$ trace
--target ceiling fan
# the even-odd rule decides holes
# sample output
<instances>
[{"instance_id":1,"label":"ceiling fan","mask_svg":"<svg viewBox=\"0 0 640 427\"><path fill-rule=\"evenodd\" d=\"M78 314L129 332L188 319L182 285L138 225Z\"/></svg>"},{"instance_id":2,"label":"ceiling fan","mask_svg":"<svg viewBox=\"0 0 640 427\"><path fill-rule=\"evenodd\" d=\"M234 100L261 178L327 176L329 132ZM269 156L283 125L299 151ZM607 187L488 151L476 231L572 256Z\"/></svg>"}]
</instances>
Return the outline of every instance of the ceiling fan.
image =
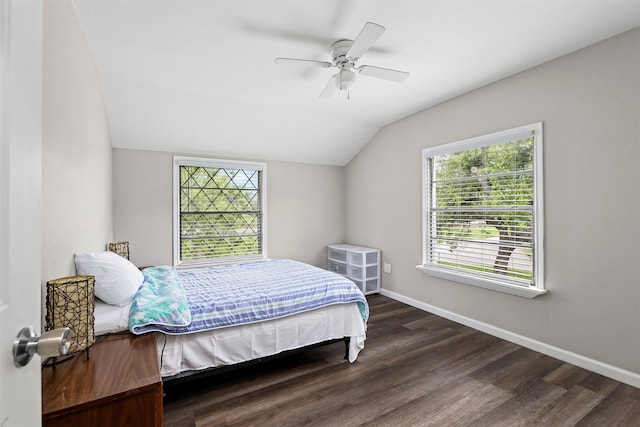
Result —
<instances>
[{"instance_id":1,"label":"ceiling fan","mask_svg":"<svg viewBox=\"0 0 640 427\"><path fill-rule=\"evenodd\" d=\"M367 21L355 40L341 39L332 44L330 49L332 62L303 59L287 58L280 57L275 59L275 64L286 64L312 66L327 68L335 67L339 71L333 75L321 93L319 98L329 98L336 90L347 91L355 83L358 74L369 76L400 83L405 81L410 74L407 72L367 65L356 66L356 62L366 53L385 30L383 26Z\"/></svg>"}]
</instances>

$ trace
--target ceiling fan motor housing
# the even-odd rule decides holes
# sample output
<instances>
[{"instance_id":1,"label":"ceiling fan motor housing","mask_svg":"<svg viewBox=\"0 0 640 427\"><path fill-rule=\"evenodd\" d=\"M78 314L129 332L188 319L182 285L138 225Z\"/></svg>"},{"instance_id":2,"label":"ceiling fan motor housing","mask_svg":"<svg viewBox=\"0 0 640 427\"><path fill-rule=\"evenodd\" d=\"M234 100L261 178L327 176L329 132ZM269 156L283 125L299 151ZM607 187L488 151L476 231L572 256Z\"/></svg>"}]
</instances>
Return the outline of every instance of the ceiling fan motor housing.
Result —
<instances>
[{"instance_id":1,"label":"ceiling fan motor housing","mask_svg":"<svg viewBox=\"0 0 640 427\"><path fill-rule=\"evenodd\" d=\"M348 90L356 81L357 75L354 71L355 63L356 58L350 58L347 54L353 43L353 40L343 39L332 44L331 49L332 60L335 66L340 70L339 75L335 75L335 83L337 88L342 91Z\"/></svg>"},{"instance_id":2,"label":"ceiling fan motor housing","mask_svg":"<svg viewBox=\"0 0 640 427\"><path fill-rule=\"evenodd\" d=\"M352 40L343 39L336 42L331 45L331 50L332 60L335 66L339 68L342 68L348 65L353 67L356 58L351 58L347 56L349 50L353 43Z\"/></svg>"}]
</instances>

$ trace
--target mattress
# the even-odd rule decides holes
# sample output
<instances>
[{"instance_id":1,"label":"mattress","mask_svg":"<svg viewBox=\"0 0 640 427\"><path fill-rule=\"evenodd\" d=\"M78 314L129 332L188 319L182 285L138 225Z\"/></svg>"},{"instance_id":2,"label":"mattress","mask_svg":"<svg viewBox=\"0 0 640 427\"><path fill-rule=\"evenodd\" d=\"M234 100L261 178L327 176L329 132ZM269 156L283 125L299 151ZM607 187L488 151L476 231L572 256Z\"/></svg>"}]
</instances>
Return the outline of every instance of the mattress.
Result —
<instances>
[{"instance_id":1,"label":"mattress","mask_svg":"<svg viewBox=\"0 0 640 427\"><path fill-rule=\"evenodd\" d=\"M363 348L366 334L366 325L362 318L357 303L333 305L285 317L262 322L183 335L169 335L157 333L157 343L158 357L162 377L173 376L185 371L196 371L218 366L229 365L268 356L333 339L351 338L349 346L349 361L354 362Z\"/></svg>"}]
</instances>

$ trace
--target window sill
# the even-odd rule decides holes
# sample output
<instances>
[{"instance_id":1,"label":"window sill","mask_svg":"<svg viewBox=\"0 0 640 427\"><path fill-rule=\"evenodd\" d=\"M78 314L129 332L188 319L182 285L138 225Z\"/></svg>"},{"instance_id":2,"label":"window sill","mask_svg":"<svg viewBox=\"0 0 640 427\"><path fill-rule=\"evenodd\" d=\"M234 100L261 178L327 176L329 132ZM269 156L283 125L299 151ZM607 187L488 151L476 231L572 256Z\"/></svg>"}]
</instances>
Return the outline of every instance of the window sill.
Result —
<instances>
[{"instance_id":1,"label":"window sill","mask_svg":"<svg viewBox=\"0 0 640 427\"><path fill-rule=\"evenodd\" d=\"M482 288L513 295L530 299L547 293L549 291L533 286L520 286L506 283L502 283L473 277L460 274L454 274L450 272L435 269L422 265L415 266L424 273L430 276L436 277L461 283Z\"/></svg>"}]
</instances>

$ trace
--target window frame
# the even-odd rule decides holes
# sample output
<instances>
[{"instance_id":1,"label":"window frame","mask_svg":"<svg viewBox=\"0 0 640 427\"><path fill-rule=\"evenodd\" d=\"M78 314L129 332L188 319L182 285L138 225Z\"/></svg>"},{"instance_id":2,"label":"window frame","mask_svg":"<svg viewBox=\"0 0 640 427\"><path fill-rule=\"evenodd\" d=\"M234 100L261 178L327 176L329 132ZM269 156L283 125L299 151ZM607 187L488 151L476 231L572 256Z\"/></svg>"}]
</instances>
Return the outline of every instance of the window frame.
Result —
<instances>
[{"instance_id":1,"label":"window frame","mask_svg":"<svg viewBox=\"0 0 640 427\"><path fill-rule=\"evenodd\" d=\"M178 267L189 267L235 263L243 261L259 260L267 258L267 174L267 163L259 162L179 156L173 156L173 208L172 212L173 230L173 266ZM182 260L180 256L180 245L181 241L180 230L180 197L181 185L180 166L191 166L212 168L257 170L261 172L259 189L260 195L260 220L261 253L256 255L213 258L207 258L196 260Z\"/></svg>"},{"instance_id":2,"label":"window frame","mask_svg":"<svg viewBox=\"0 0 640 427\"><path fill-rule=\"evenodd\" d=\"M415 266L428 275L469 285L506 293L528 298L532 298L547 293L544 284L544 265L543 240L544 234L543 201L543 122L538 122L518 127L428 148L422 150L422 265ZM532 239L534 255L533 272L533 284L526 286L502 281L473 273L473 270L454 267L443 268L428 260L429 255L430 237L429 233L431 210L429 189L431 185L431 178L429 174L429 160L440 155L459 152L508 142L533 136L533 221Z\"/></svg>"}]
</instances>

